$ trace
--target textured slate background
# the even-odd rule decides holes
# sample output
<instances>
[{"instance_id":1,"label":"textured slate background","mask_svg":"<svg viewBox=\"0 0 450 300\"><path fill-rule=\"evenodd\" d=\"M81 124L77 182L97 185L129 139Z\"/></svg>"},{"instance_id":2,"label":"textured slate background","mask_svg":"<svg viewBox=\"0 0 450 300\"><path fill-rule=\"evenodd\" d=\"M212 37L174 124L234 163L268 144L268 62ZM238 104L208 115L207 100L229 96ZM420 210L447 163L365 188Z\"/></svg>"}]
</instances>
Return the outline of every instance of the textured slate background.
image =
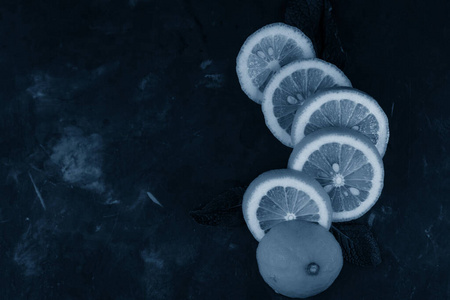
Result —
<instances>
[{"instance_id":1,"label":"textured slate background","mask_svg":"<svg viewBox=\"0 0 450 300\"><path fill-rule=\"evenodd\" d=\"M1 1L0 9L0 299L283 299L266 286L258 273L255 256L256 242L246 228L214 228L199 226L187 214L227 188L248 183L263 171L285 167L290 151L276 140L265 126L259 106L248 100L240 88L234 71L236 54L247 35L266 24L283 20L284 1L104 0L80 1ZM450 133L450 26L448 22L450 3L443 1L377 1L335 0L333 4L341 39L348 56L345 72L355 86L376 98L390 119L391 139L384 161L386 172L385 187L379 202L360 222L369 224L380 244L384 263L374 268L363 268L346 264L332 287L313 299L450 299L449 255ZM45 211L36 194L31 178L40 192L46 207ZM146 196L150 191L164 207L158 206Z\"/></svg>"}]
</instances>

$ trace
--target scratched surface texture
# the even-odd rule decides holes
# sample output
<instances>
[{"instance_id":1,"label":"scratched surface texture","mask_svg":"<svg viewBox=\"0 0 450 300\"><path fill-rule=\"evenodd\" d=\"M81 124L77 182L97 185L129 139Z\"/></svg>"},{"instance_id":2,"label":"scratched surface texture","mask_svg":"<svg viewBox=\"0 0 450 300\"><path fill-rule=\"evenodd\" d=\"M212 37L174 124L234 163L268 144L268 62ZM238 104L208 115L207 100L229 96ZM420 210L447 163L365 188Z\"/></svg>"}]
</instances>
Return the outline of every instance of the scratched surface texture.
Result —
<instances>
[{"instance_id":1,"label":"scratched surface texture","mask_svg":"<svg viewBox=\"0 0 450 300\"><path fill-rule=\"evenodd\" d=\"M258 273L255 256L256 242L245 227L231 228L205 227L193 222L188 213L226 189L247 184L262 172L286 166L290 151L273 137L265 126L260 107L248 99L240 89L234 70L236 53L248 35L265 24L283 20L284 1L105 0L55 1L0 1L0 299L27 299L283 299L266 286ZM389 117L391 137L384 161L386 170L385 187L380 200L361 221L370 226L380 245L383 262L373 269L346 265L332 287L313 299L450 299L450 155L450 27L448 20L450 5L449 1L375 1L337 0L332 2L341 40L348 57L345 72L355 86L376 98Z\"/></svg>"}]
</instances>

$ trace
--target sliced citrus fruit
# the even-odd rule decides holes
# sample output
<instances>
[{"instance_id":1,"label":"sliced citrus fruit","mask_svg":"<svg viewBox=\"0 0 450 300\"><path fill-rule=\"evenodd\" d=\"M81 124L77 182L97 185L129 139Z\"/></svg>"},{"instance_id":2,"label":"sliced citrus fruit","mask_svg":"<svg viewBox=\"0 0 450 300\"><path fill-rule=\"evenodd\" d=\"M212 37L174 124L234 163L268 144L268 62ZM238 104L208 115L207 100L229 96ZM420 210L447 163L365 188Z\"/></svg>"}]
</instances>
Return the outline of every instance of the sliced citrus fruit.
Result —
<instances>
[{"instance_id":1,"label":"sliced citrus fruit","mask_svg":"<svg viewBox=\"0 0 450 300\"><path fill-rule=\"evenodd\" d=\"M272 23L261 28L248 37L241 48L236 61L236 70L241 87L248 97L257 103L261 104L263 97L263 91L269 80L275 72L285 65L296 60L316 57L315 56L314 48L309 38L300 29L282 23Z\"/></svg>"},{"instance_id":2,"label":"sliced citrus fruit","mask_svg":"<svg viewBox=\"0 0 450 300\"><path fill-rule=\"evenodd\" d=\"M324 128L316 131L308 135L296 145L289 159L288 168L301 171L316 179L330 196L333 213L332 220L336 222L346 221L358 218L370 209L377 201L382 191L384 176L384 169L381 157L376 147L367 137L357 131L345 128Z\"/></svg>"},{"instance_id":3,"label":"sliced citrus fruit","mask_svg":"<svg viewBox=\"0 0 450 300\"><path fill-rule=\"evenodd\" d=\"M318 182L308 176L297 171L286 169L267 171L255 179L249 186L244 194L242 207L244 218L248 227L253 235L258 241L274 226L282 222L298 219L306 221L316 222L325 228L329 229L331 225L331 205L329 197Z\"/></svg>"},{"instance_id":4,"label":"sliced citrus fruit","mask_svg":"<svg viewBox=\"0 0 450 300\"><path fill-rule=\"evenodd\" d=\"M340 86L344 86L351 87L351 83L344 73L335 66L320 59L309 59L291 63L285 66L271 78L264 92L264 99L261 107L265 117L266 124L276 138L282 142L286 146L292 147L291 132L292 123L297 110L305 101L309 96L320 90Z\"/></svg>"},{"instance_id":5,"label":"sliced citrus fruit","mask_svg":"<svg viewBox=\"0 0 450 300\"><path fill-rule=\"evenodd\" d=\"M291 134L292 140L294 145L301 141L305 136L319 129L329 127L344 127L356 130L368 137L375 145L382 157L385 153L389 137L389 129L387 116L377 102L370 96L358 90L351 88L344 88L340 87L322 91L315 94L308 98L305 102L297 111L293 122Z\"/></svg>"}]
</instances>

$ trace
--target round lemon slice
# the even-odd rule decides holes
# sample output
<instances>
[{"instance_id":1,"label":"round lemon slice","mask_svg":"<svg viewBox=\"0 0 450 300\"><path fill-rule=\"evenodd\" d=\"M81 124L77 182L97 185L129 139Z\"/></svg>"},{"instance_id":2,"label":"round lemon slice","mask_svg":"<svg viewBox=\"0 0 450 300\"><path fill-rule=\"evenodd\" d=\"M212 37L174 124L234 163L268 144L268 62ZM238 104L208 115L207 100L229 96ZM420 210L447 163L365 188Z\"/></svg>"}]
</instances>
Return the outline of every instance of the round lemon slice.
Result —
<instances>
[{"instance_id":1,"label":"round lemon slice","mask_svg":"<svg viewBox=\"0 0 450 300\"><path fill-rule=\"evenodd\" d=\"M329 197L318 182L306 175L296 171L287 169L269 171L256 178L249 186L245 192L242 205L244 218L250 231L258 241L274 226L282 222L299 219L300 220L315 222L328 229L331 227L331 206Z\"/></svg>"},{"instance_id":2,"label":"round lemon slice","mask_svg":"<svg viewBox=\"0 0 450 300\"><path fill-rule=\"evenodd\" d=\"M291 135L293 144L297 144L307 135L319 129L330 127L344 127L355 130L363 134L371 140L378 150L381 156L384 156L389 138L389 132L388 119L386 115L375 99L365 93L353 88L335 88L319 92L310 97L297 111L293 122Z\"/></svg>"},{"instance_id":3,"label":"round lemon slice","mask_svg":"<svg viewBox=\"0 0 450 300\"><path fill-rule=\"evenodd\" d=\"M264 89L274 73L287 64L300 59L315 58L315 53L312 43L308 37L299 29L282 23L272 23L261 28L248 37L241 48L236 61L236 70L241 87L250 99L260 104L263 99L263 93Z\"/></svg>"},{"instance_id":4,"label":"round lemon slice","mask_svg":"<svg viewBox=\"0 0 450 300\"><path fill-rule=\"evenodd\" d=\"M289 159L288 167L305 173L314 178L321 184L330 197L332 208L332 222L346 221L358 218L368 211L377 201L383 188L384 170L382 159L375 145L364 135L354 130L343 128L325 128L309 134L296 145Z\"/></svg>"},{"instance_id":5,"label":"round lemon slice","mask_svg":"<svg viewBox=\"0 0 450 300\"><path fill-rule=\"evenodd\" d=\"M264 91L264 100L262 104L262 108L267 126L275 137L286 146L293 147L291 136L291 129L295 114L298 108L302 106L308 97L323 89L344 86L351 87L351 83L344 73L335 66L320 59L310 59L308 60L297 61L287 65L274 75Z\"/></svg>"}]
</instances>

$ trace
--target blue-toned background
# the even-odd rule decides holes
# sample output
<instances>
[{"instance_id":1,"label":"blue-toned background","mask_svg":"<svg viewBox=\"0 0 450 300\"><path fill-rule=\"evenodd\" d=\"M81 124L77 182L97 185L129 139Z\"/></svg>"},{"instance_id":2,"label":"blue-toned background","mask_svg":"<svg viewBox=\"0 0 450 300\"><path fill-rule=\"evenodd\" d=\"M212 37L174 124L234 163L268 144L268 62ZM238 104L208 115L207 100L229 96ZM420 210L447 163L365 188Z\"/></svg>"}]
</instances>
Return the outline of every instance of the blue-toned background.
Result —
<instances>
[{"instance_id":1,"label":"blue-toned background","mask_svg":"<svg viewBox=\"0 0 450 300\"><path fill-rule=\"evenodd\" d=\"M255 255L257 243L245 227L235 228L204 227L194 222L188 213L228 188L247 184L263 171L285 167L291 150L277 141L267 129L259 106L248 99L241 90L235 74L235 58L245 38L263 25L283 20L285 1L192 0L54 1L4 1L0 8L0 299L286 299L275 294L263 281L258 272ZM370 226L380 245L383 263L372 269L345 264L339 277L329 289L313 299L450 299L450 228L450 57L450 3L445 1L385 0L380 1L334 0L333 9L343 46L348 56L345 72L355 86L376 98L390 119L391 138L384 161L386 173L384 192L375 207L359 221Z\"/></svg>"}]
</instances>

